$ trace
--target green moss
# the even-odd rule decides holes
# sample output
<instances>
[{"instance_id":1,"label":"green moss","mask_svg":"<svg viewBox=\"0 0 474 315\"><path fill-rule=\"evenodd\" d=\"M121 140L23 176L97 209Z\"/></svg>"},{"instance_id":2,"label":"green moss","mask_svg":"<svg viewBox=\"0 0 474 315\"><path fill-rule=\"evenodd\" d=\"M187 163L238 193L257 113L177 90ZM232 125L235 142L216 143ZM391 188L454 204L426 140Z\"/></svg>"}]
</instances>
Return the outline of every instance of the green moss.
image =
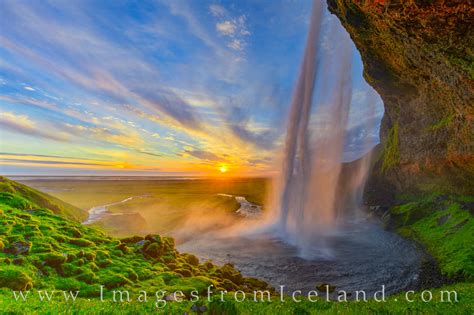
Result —
<instances>
[{"instance_id":1,"label":"green moss","mask_svg":"<svg viewBox=\"0 0 474 315\"><path fill-rule=\"evenodd\" d=\"M52 267L58 267L67 261L67 256L65 255L60 254L56 253L46 253L48 254L43 254L39 256L42 261L43 261L45 265Z\"/></svg>"},{"instance_id":2,"label":"green moss","mask_svg":"<svg viewBox=\"0 0 474 315\"><path fill-rule=\"evenodd\" d=\"M442 273L450 277L458 279L474 280L474 248L472 245L474 242L474 220L468 209L464 205L465 198L460 198L456 196L443 196L429 195L391 209L391 219L397 230L402 235L416 240L422 243L433 256L438 260Z\"/></svg>"},{"instance_id":3,"label":"green moss","mask_svg":"<svg viewBox=\"0 0 474 315\"><path fill-rule=\"evenodd\" d=\"M429 130L434 131L441 129L448 126L449 125L453 122L455 116L456 115L452 114L440 120L436 123L430 126L429 129Z\"/></svg>"},{"instance_id":4,"label":"green moss","mask_svg":"<svg viewBox=\"0 0 474 315\"><path fill-rule=\"evenodd\" d=\"M76 277L76 279L83 282L87 284L90 284L97 283L98 279L95 274L91 271L86 271L86 272Z\"/></svg>"},{"instance_id":5,"label":"green moss","mask_svg":"<svg viewBox=\"0 0 474 315\"><path fill-rule=\"evenodd\" d=\"M0 287L5 287L9 288L13 290L27 290L33 287L33 283L31 277L18 267L11 265L3 265L0 269Z\"/></svg>"},{"instance_id":6,"label":"green moss","mask_svg":"<svg viewBox=\"0 0 474 315\"><path fill-rule=\"evenodd\" d=\"M398 134L399 130L399 125L397 121L389 131L388 135L383 151L382 160L383 158L382 171L383 172L399 164L400 160L399 143L399 138Z\"/></svg>"},{"instance_id":7,"label":"green moss","mask_svg":"<svg viewBox=\"0 0 474 315\"><path fill-rule=\"evenodd\" d=\"M162 251L162 247L157 243L150 243L144 250L144 252L148 255L154 258L158 258L161 255Z\"/></svg>"},{"instance_id":8,"label":"green moss","mask_svg":"<svg viewBox=\"0 0 474 315\"><path fill-rule=\"evenodd\" d=\"M132 282L124 276L120 274L109 272L107 272L99 276L99 283L103 284L107 289L111 289L121 287L130 284L132 284Z\"/></svg>"},{"instance_id":9,"label":"green moss","mask_svg":"<svg viewBox=\"0 0 474 315\"><path fill-rule=\"evenodd\" d=\"M195 255L189 254L184 254L185 256L186 261L191 265L194 266L198 266L199 264L199 260Z\"/></svg>"},{"instance_id":10,"label":"green moss","mask_svg":"<svg viewBox=\"0 0 474 315\"><path fill-rule=\"evenodd\" d=\"M34 205L30 202L24 198L16 194L11 193L7 192L0 192L0 203L16 208L20 209L25 210L33 209Z\"/></svg>"},{"instance_id":11,"label":"green moss","mask_svg":"<svg viewBox=\"0 0 474 315\"><path fill-rule=\"evenodd\" d=\"M467 73L471 79L472 80L474 80L474 61L472 60L468 60L459 58L455 56L448 54L448 59L450 63L459 67Z\"/></svg>"},{"instance_id":12,"label":"green moss","mask_svg":"<svg viewBox=\"0 0 474 315\"><path fill-rule=\"evenodd\" d=\"M64 202L54 197L24 185L0 176L0 192L8 193L12 193L25 199L33 206L36 208L44 208L49 209L48 212L52 212L63 215L68 218L81 222L87 218L87 212ZM0 197L0 203L3 203L2 199Z\"/></svg>"},{"instance_id":13,"label":"green moss","mask_svg":"<svg viewBox=\"0 0 474 315\"><path fill-rule=\"evenodd\" d=\"M71 244L81 247L89 247L94 245L94 243L88 240L84 239L75 238L71 238L67 241Z\"/></svg>"}]
</instances>

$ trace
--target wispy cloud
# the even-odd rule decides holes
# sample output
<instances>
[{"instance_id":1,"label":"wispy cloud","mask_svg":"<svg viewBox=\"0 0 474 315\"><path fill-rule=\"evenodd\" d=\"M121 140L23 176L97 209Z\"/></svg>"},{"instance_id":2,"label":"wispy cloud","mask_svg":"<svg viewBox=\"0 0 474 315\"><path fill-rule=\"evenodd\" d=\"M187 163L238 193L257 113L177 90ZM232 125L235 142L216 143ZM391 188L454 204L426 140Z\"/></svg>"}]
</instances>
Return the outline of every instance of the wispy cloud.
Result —
<instances>
[{"instance_id":1,"label":"wispy cloud","mask_svg":"<svg viewBox=\"0 0 474 315\"><path fill-rule=\"evenodd\" d=\"M247 44L245 37L251 35L246 22L247 18L244 14L237 17L232 17L230 13L221 6L216 7L215 5L211 5L209 9L211 13L217 20L215 27L218 34L225 37L229 38L226 46L234 50L239 51L244 51Z\"/></svg>"},{"instance_id":2,"label":"wispy cloud","mask_svg":"<svg viewBox=\"0 0 474 315\"><path fill-rule=\"evenodd\" d=\"M204 160L213 161L217 161L221 160L219 157L211 152L204 151L200 150L195 150L191 151L189 150L185 150L184 152L196 158Z\"/></svg>"},{"instance_id":3,"label":"wispy cloud","mask_svg":"<svg viewBox=\"0 0 474 315\"><path fill-rule=\"evenodd\" d=\"M218 17L219 17L223 16L227 14L227 10L222 6L217 4L212 4L209 6L209 10L213 16Z\"/></svg>"},{"instance_id":4,"label":"wispy cloud","mask_svg":"<svg viewBox=\"0 0 474 315\"><path fill-rule=\"evenodd\" d=\"M24 115L18 115L14 113L10 112L0 112L0 126L6 130L13 132L15 132L34 137L38 137L58 141L67 141L68 137L64 133L48 131L46 130L49 129L44 126L39 126L31 120L28 116Z\"/></svg>"}]
</instances>

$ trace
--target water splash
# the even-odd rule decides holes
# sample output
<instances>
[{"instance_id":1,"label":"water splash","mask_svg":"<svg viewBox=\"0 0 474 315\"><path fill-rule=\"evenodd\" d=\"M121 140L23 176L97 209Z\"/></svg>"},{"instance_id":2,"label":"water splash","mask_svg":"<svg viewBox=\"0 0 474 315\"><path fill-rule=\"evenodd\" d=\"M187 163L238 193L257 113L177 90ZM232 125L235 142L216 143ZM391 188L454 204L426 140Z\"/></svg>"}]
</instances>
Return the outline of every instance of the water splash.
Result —
<instances>
[{"instance_id":1,"label":"water splash","mask_svg":"<svg viewBox=\"0 0 474 315\"><path fill-rule=\"evenodd\" d=\"M349 177L344 179L348 183L341 183L342 178L344 147L352 94L351 77L352 68L351 64L352 48L346 34L333 23L329 25L329 43L322 40L323 5L320 0L314 0L307 41L299 76L294 92L290 110L281 175L276 187L277 204L273 208L278 231L282 237L298 247L302 256L328 255L321 236L333 230L343 215L343 207L354 208L360 200L359 195L367 174L369 155L359 161ZM321 47L324 45L333 45L333 47Z\"/></svg>"}]
</instances>

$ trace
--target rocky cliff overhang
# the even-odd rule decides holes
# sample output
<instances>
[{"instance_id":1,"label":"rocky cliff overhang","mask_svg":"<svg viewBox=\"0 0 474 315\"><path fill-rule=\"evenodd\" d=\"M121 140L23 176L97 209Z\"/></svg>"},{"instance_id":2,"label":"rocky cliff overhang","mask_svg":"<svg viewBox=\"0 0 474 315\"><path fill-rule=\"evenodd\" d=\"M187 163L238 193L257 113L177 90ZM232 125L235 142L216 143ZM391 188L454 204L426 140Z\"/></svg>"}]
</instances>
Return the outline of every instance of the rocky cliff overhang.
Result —
<instances>
[{"instance_id":1,"label":"rocky cliff overhang","mask_svg":"<svg viewBox=\"0 0 474 315\"><path fill-rule=\"evenodd\" d=\"M367 1L327 0L329 10L338 16L360 52L364 63L364 76L368 83L375 88L384 101L385 113L381 128L381 148L370 182L369 189L394 193L403 193L421 191L433 191L463 194L474 194L474 171L473 128L474 106L474 6L467 1Z\"/></svg>"}]
</instances>

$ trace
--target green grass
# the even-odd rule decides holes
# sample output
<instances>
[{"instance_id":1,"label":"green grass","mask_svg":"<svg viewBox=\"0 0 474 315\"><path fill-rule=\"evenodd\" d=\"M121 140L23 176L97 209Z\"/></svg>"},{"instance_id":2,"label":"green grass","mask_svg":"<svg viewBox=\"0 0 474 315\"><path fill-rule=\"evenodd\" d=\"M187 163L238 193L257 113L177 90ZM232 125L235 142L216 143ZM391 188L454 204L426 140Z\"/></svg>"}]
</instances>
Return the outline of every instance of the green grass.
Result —
<instances>
[{"instance_id":1,"label":"green grass","mask_svg":"<svg viewBox=\"0 0 474 315\"><path fill-rule=\"evenodd\" d=\"M0 303L0 312L15 314L48 314L52 312L60 314L144 314L148 313L175 314L198 314L194 310L193 305L200 306L204 305L206 310L205 314L231 315L235 314L250 315L264 315L285 314L289 315L302 314L432 314L472 314L474 297L474 285L470 283L463 283L430 290L433 299L429 302L424 302L421 298L422 292L410 293L408 297L412 302L406 301L406 293L401 293L393 296L387 297L385 302L369 301L330 302L320 299L314 302L304 299L299 303L295 303L287 296L282 303L277 295L272 298L272 302L253 301L253 296L249 296L244 302L235 302L233 295L226 295L222 303L219 296L213 296L209 304L207 296L200 298L198 302L192 301L172 302L168 301L165 306L161 301L159 310L155 305L157 298L150 294L148 302L137 302L138 295L130 295L134 301L128 302L113 301L111 296L105 296L105 300L79 298L75 301L64 302L64 298L60 295L56 295L51 301L40 302L38 296L31 295L27 302L15 301L11 292L0 290L0 294L3 298ZM448 302L446 293L444 296L444 303L441 299L441 291L457 291L458 302L454 302L454 295L452 295L452 302ZM428 298L429 294L425 292L425 298Z\"/></svg>"},{"instance_id":2,"label":"green grass","mask_svg":"<svg viewBox=\"0 0 474 315\"><path fill-rule=\"evenodd\" d=\"M404 236L414 239L423 244L426 248L437 260L443 274L449 277L457 279L474 280L474 220L472 215L467 208L466 203L474 201L474 197L464 196L451 196L429 195L430 196L419 197L402 205L391 208L391 217L398 232Z\"/></svg>"},{"instance_id":3,"label":"green grass","mask_svg":"<svg viewBox=\"0 0 474 315\"><path fill-rule=\"evenodd\" d=\"M0 176L0 192L14 193L19 198L26 199L37 206L49 209L55 213L63 216L67 218L79 221L84 221L87 217L87 212L79 208L65 202L57 198L27 186Z\"/></svg>"}]
</instances>

